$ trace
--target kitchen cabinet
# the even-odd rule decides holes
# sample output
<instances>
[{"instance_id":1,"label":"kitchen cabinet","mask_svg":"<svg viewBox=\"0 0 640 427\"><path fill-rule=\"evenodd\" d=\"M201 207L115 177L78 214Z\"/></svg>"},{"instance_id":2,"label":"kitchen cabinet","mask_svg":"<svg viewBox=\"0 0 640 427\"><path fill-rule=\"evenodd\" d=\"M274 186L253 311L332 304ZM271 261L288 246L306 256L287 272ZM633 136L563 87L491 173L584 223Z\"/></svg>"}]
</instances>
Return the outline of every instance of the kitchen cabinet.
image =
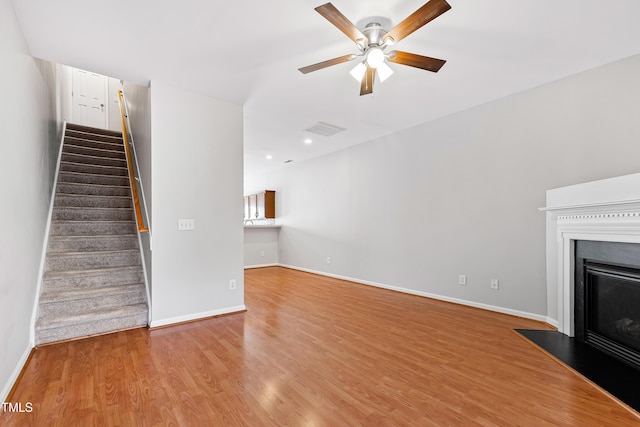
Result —
<instances>
[{"instance_id":1,"label":"kitchen cabinet","mask_svg":"<svg viewBox=\"0 0 640 427\"><path fill-rule=\"evenodd\" d=\"M244 196L244 220L263 219L272 219L276 217L275 212L275 191L271 190L266 190L263 192Z\"/></svg>"}]
</instances>

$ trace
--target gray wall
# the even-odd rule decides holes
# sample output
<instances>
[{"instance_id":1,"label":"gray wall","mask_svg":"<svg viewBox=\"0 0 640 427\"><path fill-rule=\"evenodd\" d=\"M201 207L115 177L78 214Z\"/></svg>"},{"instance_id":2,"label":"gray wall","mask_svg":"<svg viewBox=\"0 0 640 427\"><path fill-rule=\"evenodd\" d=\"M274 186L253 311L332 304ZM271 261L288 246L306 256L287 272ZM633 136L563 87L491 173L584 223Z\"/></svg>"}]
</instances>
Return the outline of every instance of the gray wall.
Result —
<instances>
[{"instance_id":1,"label":"gray wall","mask_svg":"<svg viewBox=\"0 0 640 427\"><path fill-rule=\"evenodd\" d=\"M278 243L280 228L244 227L244 266L251 268L270 266L279 264L278 254L279 255Z\"/></svg>"},{"instance_id":2,"label":"gray wall","mask_svg":"<svg viewBox=\"0 0 640 427\"><path fill-rule=\"evenodd\" d=\"M152 274L153 278L152 311L152 327L165 324L244 309L243 283L243 203L242 192L243 170L242 107L220 101L203 95L190 93L161 82L153 81L151 96L151 129L153 138L151 164L153 203L152 217L153 229ZM195 229L191 231L177 231L177 219L195 219ZM236 280L237 289L229 289L229 280Z\"/></svg>"},{"instance_id":3,"label":"gray wall","mask_svg":"<svg viewBox=\"0 0 640 427\"><path fill-rule=\"evenodd\" d=\"M31 349L31 323L41 261L44 237L59 144L59 124L56 110L62 101L56 76L59 70L55 65L31 58L16 20L12 4L7 0L0 0L0 81L5 82L0 105L0 193L3 199L0 208L0 401L4 401L25 360Z\"/></svg>"},{"instance_id":4,"label":"gray wall","mask_svg":"<svg viewBox=\"0 0 640 427\"><path fill-rule=\"evenodd\" d=\"M535 318L553 321L554 313L547 310L545 263L545 215L536 209L545 205L545 190L571 184L638 172L640 168L640 83L640 55L397 133L310 161L294 163L252 185L277 190L277 207L281 229L279 243L281 264L346 277L421 294L438 296ZM458 286L458 274L468 275L468 286ZM500 280L500 291L489 289L492 277Z\"/></svg>"},{"instance_id":5,"label":"gray wall","mask_svg":"<svg viewBox=\"0 0 640 427\"><path fill-rule=\"evenodd\" d=\"M141 206L146 222L148 219L150 232L140 234L149 289L149 293L153 293L152 270L151 266L152 256L151 252L152 246L152 227L151 220L152 196L151 173L151 96L149 88L124 81L123 90L129 110L129 118L132 128L130 132L133 136L139 176L142 184L142 191L139 195ZM147 217L144 212L149 212Z\"/></svg>"}]
</instances>

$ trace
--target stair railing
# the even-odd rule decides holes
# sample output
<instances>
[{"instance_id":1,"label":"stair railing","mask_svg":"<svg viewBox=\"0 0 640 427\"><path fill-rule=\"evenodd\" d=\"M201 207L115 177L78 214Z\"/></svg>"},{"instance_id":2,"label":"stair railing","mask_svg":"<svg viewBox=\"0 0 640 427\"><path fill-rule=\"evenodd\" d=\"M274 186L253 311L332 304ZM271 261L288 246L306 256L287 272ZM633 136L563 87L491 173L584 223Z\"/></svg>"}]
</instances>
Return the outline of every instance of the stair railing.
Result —
<instances>
[{"instance_id":1,"label":"stair railing","mask_svg":"<svg viewBox=\"0 0 640 427\"><path fill-rule=\"evenodd\" d=\"M122 90L118 90L118 97L123 131L123 135L130 179L135 210L136 220L139 232L149 232L148 226L149 222L148 213L144 199L144 193L140 179L136 176L139 168L134 168L134 159L137 167L137 157L135 154L135 148L133 144L133 136L128 132L131 128L127 106L124 98L124 94ZM138 188L139 186L145 208L145 216L146 222L143 220L142 211L138 194Z\"/></svg>"}]
</instances>

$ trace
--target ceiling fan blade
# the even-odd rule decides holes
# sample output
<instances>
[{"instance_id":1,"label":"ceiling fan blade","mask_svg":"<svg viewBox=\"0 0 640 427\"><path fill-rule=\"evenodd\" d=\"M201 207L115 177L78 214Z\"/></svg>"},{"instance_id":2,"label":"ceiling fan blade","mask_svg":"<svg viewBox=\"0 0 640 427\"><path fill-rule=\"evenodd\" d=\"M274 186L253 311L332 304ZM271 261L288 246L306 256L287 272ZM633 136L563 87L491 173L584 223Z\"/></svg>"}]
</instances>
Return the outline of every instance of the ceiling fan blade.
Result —
<instances>
[{"instance_id":1,"label":"ceiling fan blade","mask_svg":"<svg viewBox=\"0 0 640 427\"><path fill-rule=\"evenodd\" d=\"M371 67L367 66L367 69L362 79L361 84L360 96L373 93L373 84L375 79L376 69Z\"/></svg>"},{"instance_id":2,"label":"ceiling fan blade","mask_svg":"<svg viewBox=\"0 0 640 427\"><path fill-rule=\"evenodd\" d=\"M426 24L450 9L451 7L446 0L430 0L416 11L393 28L384 37L384 39L391 38L396 42L401 40Z\"/></svg>"},{"instance_id":3,"label":"ceiling fan blade","mask_svg":"<svg viewBox=\"0 0 640 427\"><path fill-rule=\"evenodd\" d=\"M326 3L326 4L316 7L315 10L340 30L353 41L356 42L360 39L365 40L365 45L367 40L364 34L335 7L330 3Z\"/></svg>"},{"instance_id":4,"label":"ceiling fan blade","mask_svg":"<svg viewBox=\"0 0 640 427\"><path fill-rule=\"evenodd\" d=\"M299 67L299 71L305 74L325 68L331 66L339 64L353 60L357 55L353 54L349 54L339 57L335 58L304 67L300 68Z\"/></svg>"},{"instance_id":5,"label":"ceiling fan blade","mask_svg":"<svg viewBox=\"0 0 640 427\"><path fill-rule=\"evenodd\" d=\"M443 60L405 52L401 51L393 51L389 53L388 60L391 62L399 64L423 69L429 71L438 72L443 65L445 64L446 60Z\"/></svg>"}]
</instances>

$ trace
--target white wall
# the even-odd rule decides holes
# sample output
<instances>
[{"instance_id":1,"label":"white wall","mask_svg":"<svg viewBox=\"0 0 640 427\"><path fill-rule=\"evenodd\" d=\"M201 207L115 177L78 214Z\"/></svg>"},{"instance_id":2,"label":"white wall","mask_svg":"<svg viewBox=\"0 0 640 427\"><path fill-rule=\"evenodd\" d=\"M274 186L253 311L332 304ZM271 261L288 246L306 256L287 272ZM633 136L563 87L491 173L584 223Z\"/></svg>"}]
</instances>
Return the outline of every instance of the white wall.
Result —
<instances>
[{"instance_id":1,"label":"white wall","mask_svg":"<svg viewBox=\"0 0 640 427\"><path fill-rule=\"evenodd\" d=\"M243 164L242 107L197 94L187 92L161 82L153 81L151 97L152 165L153 208L152 212L153 232L152 272L153 279L152 322L153 326L244 309L243 284ZM177 222L179 218L195 219L195 231L177 231ZM229 280L236 280L237 289L229 290Z\"/></svg>"},{"instance_id":2,"label":"white wall","mask_svg":"<svg viewBox=\"0 0 640 427\"><path fill-rule=\"evenodd\" d=\"M3 101L0 105L0 193L2 197L0 210L0 401L4 401L31 349L30 337L32 312L36 295L38 276L57 154L59 145L58 124L55 109L62 96L55 92L57 67L31 57L16 20L12 4L7 0L0 0L0 79L3 83Z\"/></svg>"},{"instance_id":3,"label":"white wall","mask_svg":"<svg viewBox=\"0 0 640 427\"><path fill-rule=\"evenodd\" d=\"M313 160L291 164L265 177L260 186L278 191L280 263L301 268L399 288L425 295L433 295L546 320L548 306L545 273L545 215L536 209L545 205L545 189L640 171L640 126L636 125L640 114L640 55L422 125L391 136L360 145ZM468 275L468 286L458 286L458 274ZM490 290L491 278L500 279L500 291Z\"/></svg>"},{"instance_id":4,"label":"white wall","mask_svg":"<svg viewBox=\"0 0 640 427\"><path fill-rule=\"evenodd\" d=\"M150 88L127 82L124 82L123 89L128 104L129 112L129 119L132 127L131 132L133 136L138 164L140 168L139 173L143 184L145 196L145 202L150 210L152 205L151 166L152 161L151 120L151 93Z\"/></svg>"},{"instance_id":5,"label":"white wall","mask_svg":"<svg viewBox=\"0 0 640 427\"><path fill-rule=\"evenodd\" d=\"M280 227L258 227L244 227L244 264L245 268L251 268L275 265L279 264L279 249L278 244Z\"/></svg>"},{"instance_id":6,"label":"white wall","mask_svg":"<svg viewBox=\"0 0 640 427\"><path fill-rule=\"evenodd\" d=\"M139 196L143 215L149 222L150 233L141 233L142 248L150 294L153 292L152 273L151 263L152 259L151 251L152 227L150 212L152 208L151 161L152 150L151 131L151 94L149 88L124 81L123 90L129 110L129 118L132 128L130 132L133 136L139 176L142 184L142 190ZM144 214L149 211L149 215Z\"/></svg>"}]
</instances>

